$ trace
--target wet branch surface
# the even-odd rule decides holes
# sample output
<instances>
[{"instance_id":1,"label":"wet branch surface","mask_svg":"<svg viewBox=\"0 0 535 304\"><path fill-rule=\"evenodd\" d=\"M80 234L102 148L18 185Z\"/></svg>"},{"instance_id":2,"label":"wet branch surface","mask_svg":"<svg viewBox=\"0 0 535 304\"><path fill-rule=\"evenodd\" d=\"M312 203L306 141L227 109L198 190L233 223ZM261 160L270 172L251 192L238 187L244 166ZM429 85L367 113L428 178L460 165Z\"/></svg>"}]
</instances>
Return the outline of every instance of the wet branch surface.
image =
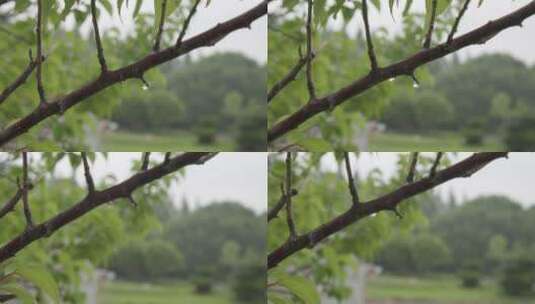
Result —
<instances>
[{"instance_id":1,"label":"wet branch surface","mask_svg":"<svg viewBox=\"0 0 535 304\"><path fill-rule=\"evenodd\" d=\"M231 33L244 28L249 28L254 21L267 14L267 4L272 0L265 0L244 13L225 22L220 23L213 27L184 41L180 40L185 34L188 24L184 25L176 45L167 48L147 55L143 58L131 64L115 70L102 69L102 73L94 80L79 88L61 97L51 100L44 100L44 90L39 90L41 102L33 111L4 129L0 133L0 146L3 146L12 140L25 133L52 115L61 114L79 103L111 86L129 79L142 79L145 72L157 66L189 53L197 49L214 45ZM102 67L104 57L99 47L98 56ZM37 64L37 78L40 79L40 64ZM41 59L38 47L37 63L41 63Z\"/></svg>"},{"instance_id":2,"label":"wet branch surface","mask_svg":"<svg viewBox=\"0 0 535 304\"><path fill-rule=\"evenodd\" d=\"M134 191L152 182L186 167L192 165L200 165L212 158L216 153L202 152L193 152L189 153L183 153L165 160L160 164L149 169L134 174L126 180L115 185L102 190L96 190L91 179L88 166L84 169L87 173L86 180L88 183L88 195L71 207L59 213L53 217L41 223L29 226L21 233L0 247L0 263L14 256L20 251L33 242L42 238L51 236L56 231L78 219L94 209L104 204L112 202L118 199L127 199L131 198ZM25 192L19 193L23 188L16 194L13 199L16 203Z\"/></svg>"},{"instance_id":3,"label":"wet branch surface","mask_svg":"<svg viewBox=\"0 0 535 304\"><path fill-rule=\"evenodd\" d=\"M268 142L272 142L292 131L311 118L320 113L330 111L335 107L354 97L359 95L371 88L376 86L387 80L400 76L406 76L413 77L416 69L428 63L472 45L483 44L487 41L506 29L517 26L521 26L523 21L535 14L535 0L515 11L498 19L491 21L484 25L456 38L452 38L456 30L456 26L452 29L451 38L446 42L433 47L427 48L403 60L385 67L379 67L373 68L374 52L369 52L372 68L368 74L350 84L324 96L303 104L298 110L285 117L273 125L268 131ZM466 10L464 6L455 24L457 25ZM368 44L372 41L367 38Z\"/></svg>"},{"instance_id":4,"label":"wet branch surface","mask_svg":"<svg viewBox=\"0 0 535 304\"><path fill-rule=\"evenodd\" d=\"M436 171L433 176L428 176L416 181L401 186L395 190L370 201L352 205L347 211L314 229L304 234L289 239L274 250L268 254L268 269L275 268L278 264L294 254L306 248L312 248L321 241L366 217L381 211L395 211L397 206L403 201L417 195L434 188L453 179L464 177L469 177L490 163L501 158L507 157L507 152L488 152L486 153L476 153L465 159L440 171Z\"/></svg>"}]
</instances>

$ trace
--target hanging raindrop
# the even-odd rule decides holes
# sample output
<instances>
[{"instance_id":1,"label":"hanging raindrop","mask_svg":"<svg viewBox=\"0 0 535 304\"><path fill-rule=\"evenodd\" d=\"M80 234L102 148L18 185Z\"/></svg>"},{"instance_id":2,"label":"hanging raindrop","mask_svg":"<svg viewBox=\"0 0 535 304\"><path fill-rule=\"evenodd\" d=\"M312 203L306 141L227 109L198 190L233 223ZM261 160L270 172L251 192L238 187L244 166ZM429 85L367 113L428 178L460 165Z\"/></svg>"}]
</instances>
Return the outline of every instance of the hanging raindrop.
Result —
<instances>
[{"instance_id":1,"label":"hanging raindrop","mask_svg":"<svg viewBox=\"0 0 535 304\"><path fill-rule=\"evenodd\" d=\"M393 77L389 79L389 82L392 82L396 79Z\"/></svg>"},{"instance_id":2,"label":"hanging raindrop","mask_svg":"<svg viewBox=\"0 0 535 304\"><path fill-rule=\"evenodd\" d=\"M411 77L413 81L413 88L419 88L420 84L418 80L415 76L416 75L412 74Z\"/></svg>"},{"instance_id":3,"label":"hanging raindrop","mask_svg":"<svg viewBox=\"0 0 535 304\"><path fill-rule=\"evenodd\" d=\"M145 92L146 91L150 88L145 84L142 86L142 88Z\"/></svg>"}]
</instances>

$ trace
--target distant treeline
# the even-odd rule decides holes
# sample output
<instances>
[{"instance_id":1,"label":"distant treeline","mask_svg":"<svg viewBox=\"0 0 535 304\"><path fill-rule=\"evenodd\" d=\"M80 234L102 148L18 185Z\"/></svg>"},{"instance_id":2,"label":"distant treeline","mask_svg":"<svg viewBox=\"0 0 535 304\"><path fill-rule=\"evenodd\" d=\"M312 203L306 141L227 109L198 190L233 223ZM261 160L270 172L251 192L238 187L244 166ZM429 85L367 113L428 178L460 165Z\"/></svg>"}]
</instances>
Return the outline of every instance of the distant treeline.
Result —
<instances>
[{"instance_id":1,"label":"distant treeline","mask_svg":"<svg viewBox=\"0 0 535 304\"><path fill-rule=\"evenodd\" d=\"M436 62L429 67L431 78L416 90L408 90L404 87L395 88L395 92L381 119L393 130L403 132L458 131L464 132L468 144L480 144L484 135L493 135L502 136L509 147L519 150L523 148L522 138L513 138L520 132L530 132L522 125L528 125L525 121L533 122L535 115L535 68L505 54L484 55L461 62L455 58ZM531 138L530 142L532 147L535 138Z\"/></svg>"},{"instance_id":2,"label":"distant treeline","mask_svg":"<svg viewBox=\"0 0 535 304\"><path fill-rule=\"evenodd\" d=\"M220 134L233 138L241 150L247 151L256 150L265 150L266 107L265 96L266 67L238 53L220 53L193 60L188 58L161 68L166 85L140 92L138 91L124 98L123 102L114 110L112 118L119 123L120 128L133 131L163 132L174 129L178 129L196 134L202 144L211 144Z\"/></svg>"},{"instance_id":3,"label":"distant treeline","mask_svg":"<svg viewBox=\"0 0 535 304\"><path fill-rule=\"evenodd\" d=\"M162 224L161 230L153 232L145 239L133 241L117 251L110 261L109 266L122 279L138 281L180 280L187 280L194 283L199 293L207 293L215 286L222 282L232 287L238 299L252 303L261 303L264 297L265 277L266 226L265 215L259 215L237 203L226 202L214 204L191 211L187 206L178 211L170 204L157 210Z\"/></svg>"},{"instance_id":4,"label":"distant treeline","mask_svg":"<svg viewBox=\"0 0 535 304\"><path fill-rule=\"evenodd\" d=\"M493 276L502 280L510 269L516 271L519 265L523 265L517 277L515 272L510 280L517 278L527 281L526 285L535 284L535 234L533 228L535 221L535 206L525 209L518 203L506 197L496 196L480 197L462 204L444 203L438 199L421 202L421 206L429 221L429 226L420 227L407 234L399 234L390 239L377 255L375 262L384 266L387 272L409 275L422 275L436 273L458 273L477 280L479 276ZM515 283L515 289L520 283Z\"/></svg>"}]
</instances>

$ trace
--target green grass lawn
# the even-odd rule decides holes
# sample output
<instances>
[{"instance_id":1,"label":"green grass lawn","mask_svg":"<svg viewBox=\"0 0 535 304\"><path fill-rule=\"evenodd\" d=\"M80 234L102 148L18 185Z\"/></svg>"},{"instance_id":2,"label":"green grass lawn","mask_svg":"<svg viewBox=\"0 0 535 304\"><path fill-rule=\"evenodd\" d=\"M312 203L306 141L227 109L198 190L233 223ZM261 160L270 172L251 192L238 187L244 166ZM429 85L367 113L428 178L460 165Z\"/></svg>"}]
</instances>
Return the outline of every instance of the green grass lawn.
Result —
<instances>
[{"instance_id":1,"label":"green grass lawn","mask_svg":"<svg viewBox=\"0 0 535 304\"><path fill-rule=\"evenodd\" d=\"M122 131L104 133L101 138L102 145L100 150L111 152L122 152L145 151L148 149L152 151L232 151L234 147L233 143L229 140L221 139L213 145L209 146L198 145L195 135L182 132L171 131L163 134L148 134L134 133Z\"/></svg>"},{"instance_id":2,"label":"green grass lawn","mask_svg":"<svg viewBox=\"0 0 535 304\"><path fill-rule=\"evenodd\" d=\"M535 304L535 299L526 299L528 298L516 299L507 297L501 293L500 288L493 281L483 281L481 288L471 289L467 289L460 287L460 282L458 278L447 276L442 277L422 278L398 277L386 275L381 275L371 279L367 286L367 298L376 303L396 303L435 304Z\"/></svg>"},{"instance_id":3,"label":"green grass lawn","mask_svg":"<svg viewBox=\"0 0 535 304\"><path fill-rule=\"evenodd\" d=\"M424 135L393 133L388 132L386 133L371 135L369 143L369 151L390 151L394 152L403 151L483 151L505 151L506 148L503 145L497 138L486 138L483 145L479 146L467 146L464 142L464 138L462 134L452 133L440 133Z\"/></svg>"},{"instance_id":4,"label":"green grass lawn","mask_svg":"<svg viewBox=\"0 0 535 304\"><path fill-rule=\"evenodd\" d=\"M227 304L234 303L231 292L226 289L217 289L210 295L198 295L193 292L193 286L185 282L153 285L149 284L122 282L108 282L101 290L99 297L99 304L176 304L180 303L197 304Z\"/></svg>"}]
</instances>

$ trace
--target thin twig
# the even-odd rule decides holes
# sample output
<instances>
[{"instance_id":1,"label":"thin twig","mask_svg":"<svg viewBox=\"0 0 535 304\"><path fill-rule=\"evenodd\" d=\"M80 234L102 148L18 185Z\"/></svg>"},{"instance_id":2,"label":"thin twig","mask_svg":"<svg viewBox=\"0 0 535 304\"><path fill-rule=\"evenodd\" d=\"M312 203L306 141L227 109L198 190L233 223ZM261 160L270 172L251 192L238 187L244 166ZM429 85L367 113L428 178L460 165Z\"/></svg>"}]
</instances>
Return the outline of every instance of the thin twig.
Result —
<instances>
[{"instance_id":1,"label":"thin twig","mask_svg":"<svg viewBox=\"0 0 535 304\"><path fill-rule=\"evenodd\" d=\"M316 95L315 86L313 81L312 68L312 62L314 58L312 47L312 24L313 0L307 0L308 2L307 12L306 31L306 69L307 87L309 95L309 98L311 101L316 99Z\"/></svg>"},{"instance_id":2,"label":"thin twig","mask_svg":"<svg viewBox=\"0 0 535 304\"><path fill-rule=\"evenodd\" d=\"M423 48L427 49L429 48L431 44L432 34L434 30L434 27L436 16L438 0L433 0L432 2L431 15L430 17L428 30L425 39L423 46Z\"/></svg>"},{"instance_id":3,"label":"thin twig","mask_svg":"<svg viewBox=\"0 0 535 304\"><path fill-rule=\"evenodd\" d=\"M91 8L92 20L94 32L98 58L101 68L101 70L102 74L106 73L108 70L107 64L104 55L104 53L100 36L100 33L98 25L97 17L96 0L91 0Z\"/></svg>"},{"instance_id":4,"label":"thin twig","mask_svg":"<svg viewBox=\"0 0 535 304\"><path fill-rule=\"evenodd\" d=\"M161 16L157 33L154 46L153 47L153 51L156 52L160 50L160 45L161 37L162 35L165 22L167 1L163 0L161 6Z\"/></svg>"},{"instance_id":5,"label":"thin twig","mask_svg":"<svg viewBox=\"0 0 535 304\"><path fill-rule=\"evenodd\" d=\"M170 152L166 152L165 155L164 159L164 163L168 163L171 158L172 153Z\"/></svg>"},{"instance_id":6,"label":"thin twig","mask_svg":"<svg viewBox=\"0 0 535 304\"><path fill-rule=\"evenodd\" d=\"M287 194L285 191L284 185L282 183L281 185L281 196L278 202L277 203L273 208L268 211L268 222L269 222L275 218L279 217L278 216L279 211L284 207L287 201ZM289 195L294 196L298 194L298 192L296 189L292 189L291 194Z\"/></svg>"},{"instance_id":7,"label":"thin twig","mask_svg":"<svg viewBox=\"0 0 535 304\"><path fill-rule=\"evenodd\" d=\"M7 215L9 212L13 211L13 210L15 206L18 202L22 198L24 191L22 187L18 187L18 189L14 196L9 199L2 207L0 210L0 219ZM17 185L19 186L18 182Z\"/></svg>"},{"instance_id":8,"label":"thin twig","mask_svg":"<svg viewBox=\"0 0 535 304\"><path fill-rule=\"evenodd\" d=\"M139 207L138 206L138 204L133 197L133 196L131 193L128 197L127 195L127 199L130 204L135 208Z\"/></svg>"},{"instance_id":9,"label":"thin twig","mask_svg":"<svg viewBox=\"0 0 535 304\"><path fill-rule=\"evenodd\" d=\"M295 224L293 220L292 207L292 197L291 193L292 185L292 157L291 152L286 152L286 182L285 186L286 198L286 205L287 223L289 231L289 235L290 239L296 239L296 233Z\"/></svg>"},{"instance_id":10,"label":"thin twig","mask_svg":"<svg viewBox=\"0 0 535 304\"><path fill-rule=\"evenodd\" d=\"M1 104L19 87L23 84L24 84L35 68L39 65L38 61L33 60L32 56L31 55L31 48L29 52L30 54L30 61L28 65L24 71L20 74L14 82L4 89L0 95L0 104Z\"/></svg>"},{"instance_id":11,"label":"thin twig","mask_svg":"<svg viewBox=\"0 0 535 304\"><path fill-rule=\"evenodd\" d=\"M42 25L43 27L42 20L42 0L37 1L38 6L37 15L36 33L37 41L37 57L36 59L37 63L36 72L36 76L37 88L40 99L40 105L42 106L47 103L46 98L44 87L42 81L42 63L44 59L42 52Z\"/></svg>"},{"instance_id":12,"label":"thin twig","mask_svg":"<svg viewBox=\"0 0 535 304\"><path fill-rule=\"evenodd\" d=\"M192 18L195 14L198 6L200 2L200 0L195 0L195 2L190 11L184 23L181 31L177 39L176 44L176 48L180 48L184 37L186 33Z\"/></svg>"},{"instance_id":13,"label":"thin twig","mask_svg":"<svg viewBox=\"0 0 535 304\"><path fill-rule=\"evenodd\" d=\"M368 54L371 66L371 68L372 72L373 72L377 71L378 67L378 65L376 57L372 40L371 34L368 17L368 5L367 0L363 0L362 9L362 15L365 27L365 32L367 44Z\"/></svg>"},{"instance_id":14,"label":"thin twig","mask_svg":"<svg viewBox=\"0 0 535 304\"><path fill-rule=\"evenodd\" d=\"M144 152L142 155L142 160L141 171L145 171L147 170L149 166L150 156L151 153L149 152Z\"/></svg>"},{"instance_id":15,"label":"thin twig","mask_svg":"<svg viewBox=\"0 0 535 304\"><path fill-rule=\"evenodd\" d=\"M454 37L454 36L456 33L461 20L467 10L471 0L466 0L457 17L448 36L447 40L447 44L450 44Z\"/></svg>"},{"instance_id":16,"label":"thin twig","mask_svg":"<svg viewBox=\"0 0 535 304\"><path fill-rule=\"evenodd\" d=\"M303 57L300 53L300 57L299 60L293 68L278 82L270 89L267 95L267 101L269 104L271 100L275 97L291 82L296 79L296 77L298 74L308 61L307 57Z\"/></svg>"},{"instance_id":17,"label":"thin twig","mask_svg":"<svg viewBox=\"0 0 535 304\"><path fill-rule=\"evenodd\" d=\"M93 179L91 173L88 160L87 161L87 156L85 152L81 152L81 157L83 162L84 174L86 182L88 189L88 191L90 195L94 193L95 191L95 187Z\"/></svg>"},{"instance_id":18,"label":"thin twig","mask_svg":"<svg viewBox=\"0 0 535 304\"><path fill-rule=\"evenodd\" d=\"M436 171L440 163L440 161L443 155L443 152L438 152L436 155L436 157L432 166L430 172L429 176L432 178L436 175Z\"/></svg>"},{"instance_id":19,"label":"thin twig","mask_svg":"<svg viewBox=\"0 0 535 304\"><path fill-rule=\"evenodd\" d=\"M411 156L411 161L408 174L406 179L407 183L411 183L414 182L415 173L418 160L418 158L419 152L413 152Z\"/></svg>"},{"instance_id":20,"label":"thin twig","mask_svg":"<svg viewBox=\"0 0 535 304\"><path fill-rule=\"evenodd\" d=\"M359 204L359 198L358 194L353 177L352 172L352 170L350 162L349 154L348 152L344 152L344 158L345 162L346 172L348 179L348 185L352 200L353 204L355 205Z\"/></svg>"},{"instance_id":21,"label":"thin twig","mask_svg":"<svg viewBox=\"0 0 535 304\"><path fill-rule=\"evenodd\" d=\"M28 196L29 187L28 176L28 157L27 152L22 152L23 170L23 175L22 188L23 192L22 195L24 213L26 220L26 224L27 228L32 227L33 223L31 211L29 207Z\"/></svg>"}]
</instances>

